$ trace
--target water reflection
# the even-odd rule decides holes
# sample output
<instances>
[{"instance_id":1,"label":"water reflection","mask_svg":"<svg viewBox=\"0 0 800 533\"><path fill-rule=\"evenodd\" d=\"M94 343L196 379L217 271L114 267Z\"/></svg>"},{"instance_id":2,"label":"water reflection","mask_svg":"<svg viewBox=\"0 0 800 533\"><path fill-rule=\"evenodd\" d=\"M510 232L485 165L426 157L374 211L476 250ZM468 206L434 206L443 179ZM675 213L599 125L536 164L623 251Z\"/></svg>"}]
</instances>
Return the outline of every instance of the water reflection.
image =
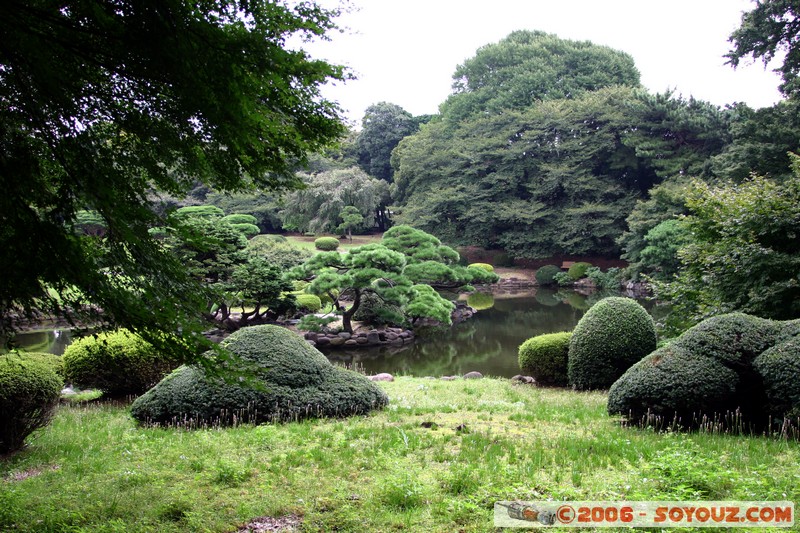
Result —
<instances>
[{"instance_id":1,"label":"water reflection","mask_svg":"<svg viewBox=\"0 0 800 533\"><path fill-rule=\"evenodd\" d=\"M419 332L416 342L411 345L368 349L330 350L326 355L333 361L361 367L369 374L382 372L420 376L461 375L470 371L478 371L488 376L510 377L519 373L517 358L518 346L531 336L573 329L584 313L594 302L609 294L596 293L588 296L572 291L555 291L540 289L534 292L474 296L470 295L468 303L479 303L482 308L474 317L451 328L436 328Z\"/></svg>"},{"instance_id":2,"label":"water reflection","mask_svg":"<svg viewBox=\"0 0 800 533\"><path fill-rule=\"evenodd\" d=\"M9 346L13 348L19 348L29 352L37 352L52 353L58 355L62 355L65 349L72 340L72 331L64 329L57 330L47 330L18 333L11 339L0 337L0 353L6 353Z\"/></svg>"}]
</instances>

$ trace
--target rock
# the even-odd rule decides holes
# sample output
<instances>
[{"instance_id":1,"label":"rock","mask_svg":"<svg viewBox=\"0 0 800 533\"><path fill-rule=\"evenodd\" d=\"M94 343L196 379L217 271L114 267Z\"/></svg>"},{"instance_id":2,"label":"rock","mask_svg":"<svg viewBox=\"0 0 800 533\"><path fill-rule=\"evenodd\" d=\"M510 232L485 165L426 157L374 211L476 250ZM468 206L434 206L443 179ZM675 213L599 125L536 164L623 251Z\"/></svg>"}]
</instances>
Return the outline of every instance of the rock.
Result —
<instances>
[{"instance_id":1,"label":"rock","mask_svg":"<svg viewBox=\"0 0 800 533\"><path fill-rule=\"evenodd\" d=\"M331 338L329 340L331 346L341 346L345 344L346 340L346 339L340 336L335 337Z\"/></svg>"},{"instance_id":2,"label":"rock","mask_svg":"<svg viewBox=\"0 0 800 533\"><path fill-rule=\"evenodd\" d=\"M61 394L63 396L72 396L77 394L71 386L66 386L66 387L62 389Z\"/></svg>"},{"instance_id":3,"label":"rock","mask_svg":"<svg viewBox=\"0 0 800 533\"><path fill-rule=\"evenodd\" d=\"M381 342L380 336L377 330L372 330L367 333L366 338L366 342L372 344L377 344Z\"/></svg>"},{"instance_id":4,"label":"rock","mask_svg":"<svg viewBox=\"0 0 800 533\"><path fill-rule=\"evenodd\" d=\"M402 331L399 336L405 339L406 338L408 338L413 337L413 333L409 331Z\"/></svg>"},{"instance_id":5,"label":"rock","mask_svg":"<svg viewBox=\"0 0 800 533\"><path fill-rule=\"evenodd\" d=\"M386 373L381 373L371 376L367 377L372 381L386 381L393 382L394 378L392 374Z\"/></svg>"},{"instance_id":6,"label":"rock","mask_svg":"<svg viewBox=\"0 0 800 533\"><path fill-rule=\"evenodd\" d=\"M316 332L309 331L304 334L304 338L307 340L316 342L317 341L318 333Z\"/></svg>"},{"instance_id":7,"label":"rock","mask_svg":"<svg viewBox=\"0 0 800 533\"><path fill-rule=\"evenodd\" d=\"M351 338L346 340L345 339L344 345L347 346L356 346L358 343L356 339Z\"/></svg>"},{"instance_id":8,"label":"rock","mask_svg":"<svg viewBox=\"0 0 800 533\"><path fill-rule=\"evenodd\" d=\"M440 380L449 381L455 380L459 378L456 376L442 376L440 379Z\"/></svg>"},{"instance_id":9,"label":"rock","mask_svg":"<svg viewBox=\"0 0 800 533\"><path fill-rule=\"evenodd\" d=\"M369 342L369 340L367 337L359 336L356 340L357 344L361 345L370 343Z\"/></svg>"},{"instance_id":10,"label":"rock","mask_svg":"<svg viewBox=\"0 0 800 533\"><path fill-rule=\"evenodd\" d=\"M397 333L391 332L389 332L385 334L385 340L390 342L392 341L397 340L398 336Z\"/></svg>"},{"instance_id":11,"label":"rock","mask_svg":"<svg viewBox=\"0 0 800 533\"><path fill-rule=\"evenodd\" d=\"M474 371L466 373L463 377L465 379L479 379L483 378L483 376L480 372Z\"/></svg>"},{"instance_id":12,"label":"rock","mask_svg":"<svg viewBox=\"0 0 800 533\"><path fill-rule=\"evenodd\" d=\"M317 340L316 341L316 345L321 346L327 345L330 344L330 340L328 337L324 336L318 336Z\"/></svg>"},{"instance_id":13,"label":"rock","mask_svg":"<svg viewBox=\"0 0 800 533\"><path fill-rule=\"evenodd\" d=\"M350 339L352 335L350 333L346 332L340 332L337 336L345 340L349 340Z\"/></svg>"},{"instance_id":14,"label":"rock","mask_svg":"<svg viewBox=\"0 0 800 533\"><path fill-rule=\"evenodd\" d=\"M530 376L516 375L511 378L511 381L518 382L526 384L535 384L536 382L534 378Z\"/></svg>"}]
</instances>

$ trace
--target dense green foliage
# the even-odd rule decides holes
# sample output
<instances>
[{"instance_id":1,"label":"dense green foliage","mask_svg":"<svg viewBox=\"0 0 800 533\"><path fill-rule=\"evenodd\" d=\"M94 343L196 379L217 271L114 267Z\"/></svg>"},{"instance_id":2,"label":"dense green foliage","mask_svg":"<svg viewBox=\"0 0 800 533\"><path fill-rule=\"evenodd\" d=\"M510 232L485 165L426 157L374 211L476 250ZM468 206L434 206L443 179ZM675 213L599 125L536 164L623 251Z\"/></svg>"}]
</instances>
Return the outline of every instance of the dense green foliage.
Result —
<instances>
[{"instance_id":1,"label":"dense green foliage","mask_svg":"<svg viewBox=\"0 0 800 533\"><path fill-rule=\"evenodd\" d=\"M87 320L128 326L178 352L185 347L158 338L158 330L183 330L185 340L203 345L201 315L205 298L203 288L185 274L179 260L148 235L148 228L164 225L157 214L158 193L184 196L198 181L224 192L253 187L270 189L300 186L293 169L307 160L307 154L337 139L344 131L337 106L323 97L319 89L329 81L347 79L345 69L310 57L302 48L285 46L290 41L324 36L338 13L309 2L295 4L230 0L202 4L172 0L116 4L95 0L63 4L47 2L4 2L0 8L0 30L5 44L0 51L0 142L4 154L0 161L0 247L5 251L0 272L0 329L11 327L5 316L8 310L70 312ZM99 212L108 229L103 240L76 237L72 228L79 210Z\"/></svg>"},{"instance_id":2,"label":"dense green foliage","mask_svg":"<svg viewBox=\"0 0 800 533\"><path fill-rule=\"evenodd\" d=\"M248 241L247 246L250 254L263 258L267 263L276 267L282 270L288 270L301 264L314 254L311 250L302 249L287 242L286 238L280 235L259 235Z\"/></svg>"},{"instance_id":3,"label":"dense green foliage","mask_svg":"<svg viewBox=\"0 0 800 533\"><path fill-rule=\"evenodd\" d=\"M622 415L629 419L648 424L670 425L674 419L679 427L703 426L732 429L763 428L772 423L779 427L786 420L794 419L800 411L800 390L797 385L800 358L797 349L798 321L779 322L734 312L708 319L688 330L670 344L657 350L629 369L609 390L608 413Z\"/></svg>"},{"instance_id":4,"label":"dense green foliage","mask_svg":"<svg viewBox=\"0 0 800 533\"><path fill-rule=\"evenodd\" d=\"M316 313L320 311L322 304L319 296L312 294L296 294L295 298L298 309L304 310L304 311L312 313Z\"/></svg>"},{"instance_id":5,"label":"dense green foliage","mask_svg":"<svg viewBox=\"0 0 800 533\"><path fill-rule=\"evenodd\" d=\"M322 251L333 251L337 250L340 244L339 240L333 237L319 237L314 242L315 248Z\"/></svg>"},{"instance_id":6,"label":"dense green foliage","mask_svg":"<svg viewBox=\"0 0 800 533\"><path fill-rule=\"evenodd\" d=\"M0 455L15 451L22 447L27 436L37 429L46 425L49 421L58 402L63 381L48 364L26 354L13 353L0 356Z\"/></svg>"},{"instance_id":7,"label":"dense green foliage","mask_svg":"<svg viewBox=\"0 0 800 533\"><path fill-rule=\"evenodd\" d=\"M564 386L568 385L568 357L570 341L572 332L562 332L541 335L530 338L520 345L518 353L518 361L521 371L534 377L537 383L543 385Z\"/></svg>"},{"instance_id":8,"label":"dense green foliage","mask_svg":"<svg viewBox=\"0 0 800 533\"><path fill-rule=\"evenodd\" d=\"M155 347L137 335L125 330L119 330L85 337L74 341L66 349L63 356L65 380L83 388L96 388L111 396L116 396L142 393L151 387L181 363L175 358L164 354Z\"/></svg>"},{"instance_id":9,"label":"dense green foliage","mask_svg":"<svg viewBox=\"0 0 800 533\"><path fill-rule=\"evenodd\" d=\"M644 308L632 299L620 297L609 297L600 301L590 308L577 324L570 339L568 369L569 385L580 390L608 388L631 366L655 349L657 341L655 326L653 320Z\"/></svg>"},{"instance_id":10,"label":"dense green foliage","mask_svg":"<svg viewBox=\"0 0 800 533\"><path fill-rule=\"evenodd\" d=\"M585 277L587 272L592 266L589 262L576 262L572 265L571 265L567 271L567 274L571 280L575 281Z\"/></svg>"},{"instance_id":11,"label":"dense green foliage","mask_svg":"<svg viewBox=\"0 0 800 533\"><path fill-rule=\"evenodd\" d=\"M537 282L540 286L547 286L555 284L555 275L561 272L561 270L558 266L554 265L544 265L536 270L535 278Z\"/></svg>"},{"instance_id":12,"label":"dense green foliage","mask_svg":"<svg viewBox=\"0 0 800 533\"><path fill-rule=\"evenodd\" d=\"M384 392L362 375L332 365L325 357L295 333L278 326L264 325L241 329L225 339L222 345L245 362L253 365L254 383L227 383L218 378L209 376L198 366L182 366L133 403L131 413L140 422L150 424L220 424L225 425L241 422L259 423L302 419L323 416L347 416L367 413L374 409L380 409L389 402Z\"/></svg>"},{"instance_id":13,"label":"dense green foliage","mask_svg":"<svg viewBox=\"0 0 800 533\"><path fill-rule=\"evenodd\" d=\"M406 111L398 105L385 102L380 102L367 107L362 122L362 128L358 135L356 142L358 157L358 163L362 170L372 176L389 182L393 179L390 161L392 151L401 140L418 129L418 122Z\"/></svg>"},{"instance_id":14,"label":"dense green foliage","mask_svg":"<svg viewBox=\"0 0 800 533\"><path fill-rule=\"evenodd\" d=\"M353 315L353 319L366 325L379 326L387 325L398 326L405 325L406 321L402 307L398 305L390 303L385 300L377 293L370 291L365 291L361 298L359 308Z\"/></svg>"},{"instance_id":15,"label":"dense green foliage","mask_svg":"<svg viewBox=\"0 0 800 533\"><path fill-rule=\"evenodd\" d=\"M480 268L485 270L488 272L494 272L494 268L493 265L486 263L472 263L468 265L468 268Z\"/></svg>"},{"instance_id":16,"label":"dense green foliage","mask_svg":"<svg viewBox=\"0 0 800 533\"><path fill-rule=\"evenodd\" d=\"M797 238L800 233L800 158L793 155L793 176L780 183L757 176L739 185L722 185L713 187L696 181L687 194L686 202L690 213L682 222L692 239L679 250L680 270L675 280L657 287L658 296L673 302L676 315L696 322L704 318L732 311L740 311L777 319L788 319L800 316L800 287L796 275L800 268Z\"/></svg>"}]
</instances>

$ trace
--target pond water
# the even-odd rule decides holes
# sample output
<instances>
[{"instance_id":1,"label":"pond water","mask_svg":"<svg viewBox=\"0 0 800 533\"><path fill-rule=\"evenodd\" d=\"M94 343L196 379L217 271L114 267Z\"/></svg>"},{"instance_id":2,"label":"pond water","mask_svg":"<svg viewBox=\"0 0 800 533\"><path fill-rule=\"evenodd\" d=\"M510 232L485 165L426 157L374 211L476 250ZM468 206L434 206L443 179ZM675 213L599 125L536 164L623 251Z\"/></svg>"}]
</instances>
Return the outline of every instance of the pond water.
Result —
<instances>
[{"instance_id":1,"label":"pond water","mask_svg":"<svg viewBox=\"0 0 800 533\"><path fill-rule=\"evenodd\" d=\"M467 303L479 310L473 317L450 328L430 328L419 331L415 343L403 346L329 350L326 354L331 361L353 366L369 374L384 372L400 375L428 376L461 375L475 370L486 376L509 377L520 373L517 361L518 346L530 337L546 333L572 330L588 308L595 302L608 294L596 293L588 296L566 290L556 292L540 288L536 291L494 295L477 293L469 296ZM72 339L70 330L50 330L18 334L14 340L14 344L27 350L61 354Z\"/></svg>"},{"instance_id":2,"label":"pond water","mask_svg":"<svg viewBox=\"0 0 800 533\"><path fill-rule=\"evenodd\" d=\"M573 291L552 291L541 289L537 291L512 294L484 295L472 295L468 303L479 309L473 317L450 328L436 328L420 331L415 342L404 346L346 350L342 349L329 350L325 354L332 360L362 369L368 374L384 372L402 375L427 376L462 375L471 371L481 372L485 376L510 377L520 373L517 358L519 345L529 338L541 334L572 330L588 308L596 301L609 294L593 294L588 297Z\"/></svg>"}]
</instances>

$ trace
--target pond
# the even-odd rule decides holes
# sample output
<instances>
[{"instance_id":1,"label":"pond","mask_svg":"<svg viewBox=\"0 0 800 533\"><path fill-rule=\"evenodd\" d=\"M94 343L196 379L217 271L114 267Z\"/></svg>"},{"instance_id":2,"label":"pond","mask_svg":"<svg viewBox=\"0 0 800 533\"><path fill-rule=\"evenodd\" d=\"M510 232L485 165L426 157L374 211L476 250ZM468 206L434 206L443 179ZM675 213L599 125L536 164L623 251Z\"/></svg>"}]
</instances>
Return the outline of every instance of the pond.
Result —
<instances>
[{"instance_id":1,"label":"pond","mask_svg":"<svg viewBox=\"0 0 800 533\"><path fill-rule=\"evenodd\" d=\"M520 373L517 361L517 351L520 344L532 336L548 333L572 330L588 308L595 302L608 294L597 293L586 296L574 291L563 290L556 292L541 288L536 291L494 295L477 293L470 295L467 303L479 310L473 317L450 328L431 328L420 330L414 343L403 346L330 350L326 354L331 361L354 367L370 374L386 372L398 375L430 376L461 375L475 370L486 376L509 377ZM14 343L27 350L61 354L72 339L70 330L51 330L18 334Z\"/></svg>"},{"instance_id":2,"label":"pond","mask_svg":"<svg viewBox=\"0 0 800 533\"><path fill-rule=\"evenodd\" d=\"M541 334L572 330L588 308L596 301L607 295L598 293L586 296L573 291L554 291L540 289L534 292L490 295L472 294L468 303L479 310L473 317L450 328L435 328L419 331L416 341L410 345L347 350L343 349L329 350L326 354L331 360L361 369L368 374L386 372L398 375L430 376L459 375L476 370L485 376L510 377L520 373L517 361L518 346L529 338Z\"/></svg>"}]
</instances>

